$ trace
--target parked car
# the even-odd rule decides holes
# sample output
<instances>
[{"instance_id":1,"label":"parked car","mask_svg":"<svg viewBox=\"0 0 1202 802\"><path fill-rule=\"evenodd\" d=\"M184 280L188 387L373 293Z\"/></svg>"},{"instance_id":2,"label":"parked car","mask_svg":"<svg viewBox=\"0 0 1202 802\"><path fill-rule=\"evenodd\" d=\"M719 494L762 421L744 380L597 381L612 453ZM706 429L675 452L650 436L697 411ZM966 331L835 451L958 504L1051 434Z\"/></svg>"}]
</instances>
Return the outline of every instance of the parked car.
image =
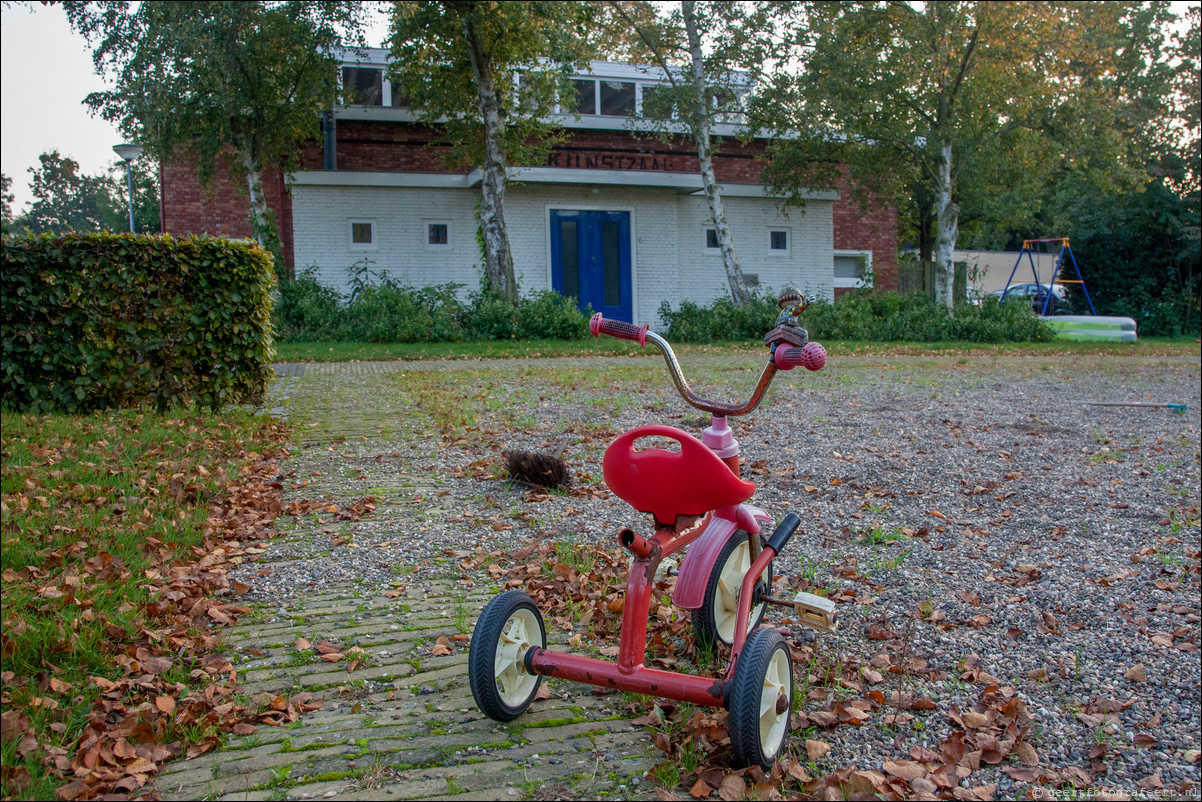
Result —
<instances>
[{"instance_id":1,"label":"parked car","mask_svg":"<svg viewBox=\"0 0 1202 802\"><path fill-rule=\"evenodd\" d=\"M1012 284L1006 289L988 293L986 297L992 296L998 298L999 302L1010 301L1017 299L1028 302L1040 312L1043 308L1044 300L1049 290L1053 295L1053 300L1048 306L1049 313L1067 305L1067 290L1064 286L1056 284L1051 287L1041 283L1027 282Z\"/></svg>"}]
</instances>

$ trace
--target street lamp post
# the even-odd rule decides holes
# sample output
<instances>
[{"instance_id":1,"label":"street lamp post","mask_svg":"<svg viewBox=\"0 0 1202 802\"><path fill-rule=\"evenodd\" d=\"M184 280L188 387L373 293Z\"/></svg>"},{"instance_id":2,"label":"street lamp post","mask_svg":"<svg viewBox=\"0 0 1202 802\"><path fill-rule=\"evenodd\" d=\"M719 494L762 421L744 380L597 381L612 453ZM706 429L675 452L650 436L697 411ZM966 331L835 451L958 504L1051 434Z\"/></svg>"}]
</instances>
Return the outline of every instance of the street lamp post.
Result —
<instances>
[{"instance_id":1,"label":"street lamp post","mask_svg":"<svg viewBox=\"0 0 1202 802\"><path fill-rule=\"evenodd\" d=\"M134 234L134 221L132 175L132 161L142 155L143 149L140 145L129 143L123 143L112 147L118 156L124 160L126 164L128 196L129 230Z\"/></svg>"}]
</instances>

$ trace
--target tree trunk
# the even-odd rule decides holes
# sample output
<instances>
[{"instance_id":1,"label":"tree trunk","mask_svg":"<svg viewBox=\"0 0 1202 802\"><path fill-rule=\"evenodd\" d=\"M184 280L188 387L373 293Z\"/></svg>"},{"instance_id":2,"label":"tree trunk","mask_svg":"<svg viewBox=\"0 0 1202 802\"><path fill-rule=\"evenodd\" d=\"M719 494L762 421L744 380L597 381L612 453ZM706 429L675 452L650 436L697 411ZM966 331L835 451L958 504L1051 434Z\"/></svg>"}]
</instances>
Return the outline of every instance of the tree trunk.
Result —
<instances>
[{"instance_id":1,"label":"tree trunk","mask_svg":"<svg viewBox=\"0 0 1202 802\"><path fill-rule=\"evenodd\" d=\"M941 148L938 166L938 184L936 188L936 203L937 219L935 273L935 299L937 304L943 304L950 312L953 307L954 251L958 233L958 220L959 208L952 198L951 160L952 150L950 143L944 143Z\"/></svg>"},{"instance_id":2,"label":"tree trunk","mask_svg":"<svg viewBox=\"0 0 1202 802\"><path fill-rule=\"evenodd\" d=\"M477 89L479 109L484 126L485 144L485 155L482 167L482 200L479 217L485 254L485 277L487 288L517 305L518 290L504 216L503 207L506 188L506 158L502 146L505 124L492 74L489 55L483 52L476 36L473 21L464 19L464 33Z\"/></svg>"},{"instance_id":3,"label":"tree trunk","mask_svg":"<svg viewBox=\"0 0 1202 802\"><path fill-rule=\"evenodd\" d=\"M248 187L252 229L256 242L265 250L272 254L276 276L283 277L286 272L286 266L283 261L282 246L263 188L261 161L248 146L241 146L239 152Z\"/></svg>"},{"instance_id":4,"label":"tree trunk","mask_svg":"<svg viewBox=\"0 0 1202 802\"><path fill-rule=\"evenodd\" d=\"M914 182L913 191L914 200L917 211L917 234L916 238L919 260L923 262L931 262L933 257L934 225L936 217L933 200L930 194L929 186L925 181L919 180Z\"/></svg>"},{"instance_id":5,"label":"tree trunk","mask_svg":"<svg viewBox=\"0 0 1202 802\"><path fill-rule=\"evenodd\" d=\"M745 306L749 300L749 294L746 288L742 271L733 244L730 229L726 218L721 192L714 173L711 145L711 120L706 93L703 57L696 21L694 2L690 0L682 0L682 12L690 49L692 79L697 94L696 105L697 118L693 127L705 195L708 202L731 293L732 300L736 306Z\"/></svg>"}]
</instances>

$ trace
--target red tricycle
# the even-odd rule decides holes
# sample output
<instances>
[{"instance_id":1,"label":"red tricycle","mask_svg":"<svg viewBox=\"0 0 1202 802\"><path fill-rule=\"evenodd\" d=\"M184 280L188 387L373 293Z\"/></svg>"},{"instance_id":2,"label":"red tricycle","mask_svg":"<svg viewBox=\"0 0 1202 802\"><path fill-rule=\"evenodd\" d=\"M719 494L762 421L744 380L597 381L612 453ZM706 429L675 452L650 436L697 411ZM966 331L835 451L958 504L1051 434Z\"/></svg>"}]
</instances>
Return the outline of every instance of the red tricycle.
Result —
<instances>
[{"instance_id":1,"label":"red tricycle","mask_svg":"<svg viewBox=\"0 0 1202 802\"><path fill-rule=\"evenodd\" d=\"M590 331L659 347L678 391L689 404L713 416L700 441L682 430L666 426L642 426L623 433L608 446L603 459L603 476L611 491L638 510L654 516L654 534L647 538L626 527L618 535L619 544L632 554L626 589L617 662L548 650L542 615L530 597L516 589L501 593L485 607L475 627L469 649L469 681L480 711L496 721L510 721L528 709L544 676L728 709L733 763L770 769L787 739L793 694L792 657L786 641L775 628L758 628L769 604L791 608L800 622L830 632L837 626L832 602L804 592L790 601L771 596L772 561L799 527L800 519L790 512L767 538L760 531L771 520L765 512L748 504L756 485L740 478L739 449L726 418L750 413L758 406L777 371L800 366L819 371L826 362L826 352L797 324L797 316L811 300L790 289L780 296L781 315L765 339L770 355L751 397L742 404L721 403L697 396L690 388L668 343L648 328L593 316ZM722 678L706 678L644 666L651 590L662 559L690 545L677 574L672 603L691 612L697 638L712 643L720 641L731 646L730 662ZM635 448L640 439L676 440L672 448Z\"/></svg>"}]
</instances>

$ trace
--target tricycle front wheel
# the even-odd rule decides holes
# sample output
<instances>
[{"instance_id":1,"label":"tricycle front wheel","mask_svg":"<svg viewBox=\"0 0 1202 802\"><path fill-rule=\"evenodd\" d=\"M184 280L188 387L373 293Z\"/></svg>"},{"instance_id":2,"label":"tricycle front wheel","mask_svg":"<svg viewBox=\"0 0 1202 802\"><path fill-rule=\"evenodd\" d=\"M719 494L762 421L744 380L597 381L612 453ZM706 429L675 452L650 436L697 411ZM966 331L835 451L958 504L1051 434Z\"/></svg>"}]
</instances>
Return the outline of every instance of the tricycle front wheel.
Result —
<instances>
[{"instance_id":1,"label":"tricycle front wheel","mask_svg":"<svg viewBox=\"0 0 1202 802\"><path fill-rule=\"evenodd\" d=\"M734 643L738 613L738 596L743 580L751 566L752 561L747 533L739 531L730 537L716 559L708 581L701 606L692 613L693 626L697 638L701 643L713 645L720 641L728 646ZM752 607L746 626L748 633L762 622L767 604L761 603ZM759 579L766 592L770 592L773 567L770 563Z\"/></svg>"},{"instance_id":2,"label":"tricycle front wheel","mask_svg":"<svg viewBox=\"0 0 1202 802\"><path fill-rule=\"evenodd\" d=\"M503 722L511 721L525 712L537 693L543 677L527 672L524 657L530 648L546 646L545 626L540 612L531 598L517 590L510 590L494 598L484 609L474 629L469 648L469 681L473 697L479 709L491 719Z\"/></svg>"},{"instance_id":3,"label":"tricycle front wheel","mask_svg":"<svg viewBox=\"0 0 1202 802\"><path fill-rule=\"evenodd\" d=\"M792 656L784 638L774 629L756 629L747 640L736 665L729 707L729 731L734 765L739 768L756 765L766 771L770 771L789 734L793 694Z\"/></svg>"}]
</instances>

